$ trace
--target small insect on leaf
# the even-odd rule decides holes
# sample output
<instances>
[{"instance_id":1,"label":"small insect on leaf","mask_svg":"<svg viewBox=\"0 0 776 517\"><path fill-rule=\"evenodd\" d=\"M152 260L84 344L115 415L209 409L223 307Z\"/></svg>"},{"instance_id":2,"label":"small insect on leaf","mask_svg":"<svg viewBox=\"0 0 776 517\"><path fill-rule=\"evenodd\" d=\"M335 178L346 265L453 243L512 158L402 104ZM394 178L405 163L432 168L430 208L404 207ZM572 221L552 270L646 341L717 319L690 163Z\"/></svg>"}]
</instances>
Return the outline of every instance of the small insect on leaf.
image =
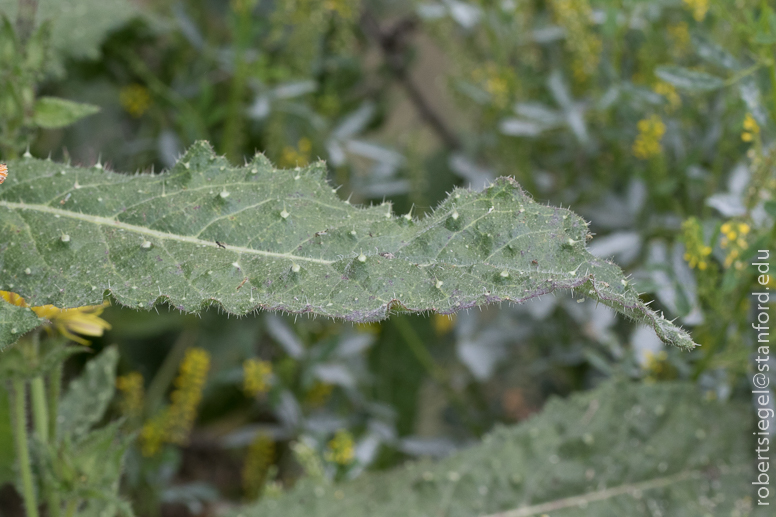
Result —
<instances>
[{"instance_id":1,"label":"small insect on leaf","mask_svg":"<svg viewBox=\"0 0 776 517\"><path fill-rule=\"evenodd\" d=\"M216 241L215 240L216 245L220 248L226 249L226 247L222 242Z\"/></svg>"},{"instance_id":2,"label":"small insect on leaf","mask_svg":"<svg viewBox=\"0 0 776 517\"><path fill-rule=\"evenodd\" d=\"M2 184L7 177L8 173L8 169L6 164L0 164L0 184Z\"/></svg>"}]
</instances>

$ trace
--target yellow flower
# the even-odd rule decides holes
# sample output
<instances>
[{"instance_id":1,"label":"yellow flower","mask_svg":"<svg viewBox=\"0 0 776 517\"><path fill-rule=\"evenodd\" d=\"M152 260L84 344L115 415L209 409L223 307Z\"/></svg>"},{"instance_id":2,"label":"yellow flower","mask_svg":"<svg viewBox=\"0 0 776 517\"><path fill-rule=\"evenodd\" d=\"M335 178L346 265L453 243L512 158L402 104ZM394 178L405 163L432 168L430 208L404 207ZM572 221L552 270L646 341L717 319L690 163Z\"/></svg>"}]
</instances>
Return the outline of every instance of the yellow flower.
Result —
<instances>
[{"instance_id":1,"label":"yellow flower","mask_svg":"<svg viewBox=\"0 0 776 517\"><path fill-rule=\"evenodd\" d=\"M335 435L329 443L328 448L325 454L325 460L336 463L340 465L348 465L354 460L354 441L351 433L344 429L336 431Z\"/></svg>"},{"instance_id":2,"label":"yellow flower","mask_svg":"<svg viewBox=\"0 0 776 517\"><path fill-rule=\"evenodd\" d=\"M121 105L132 117L139 118L147 111L151 104L151 97L147 88L139 84L132 84L122 88L119 93L119 100Z\"/></svg>"},{"instance_id":3,"label":"yellow flower","mask_svg":"<svg viewBox=\"0 0 776 517\"><path fill-rule=\"evenodd\" d=\"M257 3L257 0L230 0L230 6L233 11L239 15L249 15L255 7Z\"/></svg>"},{"instance_id":4,"label":"yellow flower","mask_svg":"<svg viewBox=\"0 0 776 517\"><path fill-rule=\"evenodd\" d=\"M196 410L202 398L202 392L210 365L210 356L208 352L200 348L190 348L186 353L179 368L179 372L174 382L175 389L171 395L171 405L155 416L143 426L140 435L142 451L145 456L152 456L156 454L163 443L168 443L181 445L186 443L196 417Z\"/></svg>"},{"instance_id":5,"label":"yellow flower","mask_svg":"<svg viewBox=\"0 0 776 517\"><path fill-rule=\"evenodd\" d=\"M354 19L354 15L358 10L358 0L326 0L323 5L327 11L335 12L342 18L347 20Z\"/></svg>"},{"instance_id":6,"label":"yellow flower","mask_svg":"<svg viewBox=\"0 0 776 517\"><path fill-rule=\"evenodd\" d=\"M703 243L703 231L697 218L691 217L682 224L683 233L682 240L685 245L686 251L683 258L691 268L697 268L701 270L707 269L708 263L706 259L711 253L712 249Z\"/></svg>"},{"instance_id":7,"label":"yellow flower","mask_svg":"<svg viewBox=\"0 0 776 517\"><path fill-rule=\"evenodd\" d=\"M660 379L667 380L675 377L676 372L668 360L668 354L662 350L656 354L650 351L646 353L646 360L642 367L647 374L646 381L649 382L653 382Z\"/></svg>"},{"instance_id":8,"label":"yellow flower","mask_svg":"<svg viewBox=\"0 0 776 517\"><path fill-rule=\"evenodd\" d=\"M649 116L651 117L640 120L637 124L639 134L632 147L633 152L636 157L640 159L646 159L658 155L663 151L660 142L666 130L665 125L660 117L656 115Z\"/></svg>"},{"instance_id":9,"label":"yellow flower","mask_svg":"<svg viewBox=\"0 0 776 517\"><path fill-rule=\"evenodd\" d=\"M588 0L550 0L551 7L558 24L566 30L566 49L572 56L572 69L574 77L577 82L583 82L594 74L599 64L602 47L602 42L600 38L591 28L593 24L592 19L592 10Z\"/></svg>"},{"instance_id":10,"label":"yellow flower","mask_svg":"<svg viewBox=\"0 0 776 517\"><path fill-rule=\"evenodd\" d=\"M681 23L672 24L667 27L667 31L668 37L671 43L671 49L680 55L685 53L690 46L691 38L689 31L689 25L685 22L679 22Z\"/></svg>"},{"instance_id":11,"label":"yellow flower","mask_svg":"<svg viewBox=\"0 0 776 517\"><path fill-rule=\"evenodd\" d=\"M720 226L720 231L723 235L720 244L723 249L729 250L724 263L725 267L728 268L735 265L736 269L742 269L745 265L738 259L743 251L748 248L748 243L745 237L751 231L751 227L747 223L739 222L726 222Z\"/></svg>"},{"instance_id":12,"label":"yellow flower","mask_svg":"<svg viewBox=\"0 0 776 517\"><path fill-rule=\"evenodd\" d=\"M165 438L166 415L161 413L144 424L140 432L139 439L143 456L150 457L155 456L160 450Z\"/></svg>"},{"instance_id":13,"label":"yellow flower","mask_svg":"<svg viewBox=\"0 0 776 517\"><path fill-rule=\"evenodd\" d=\"M694 19L698 22L703 21L709 9L709 0L683 0L685 5L692 13Z\"/></svg>"},{"instance_id":14,"label":"yellow flower","mask_svg":"<svg viewBox=\"0 0 776 517\"><path fill-rule=\"evenodd\" d=\"M664 97L668 100L668 111L675 111L681 104L681 99L676 89L673 85L662 81L655 84L652 90Z\"/></svg>"},{"instance_id":15,"label":"yellow flower","mask_svg":"<svg viewBox=\"0 0 776 517\"><path fill-rule=\"evenodd\" d=\"M355 324L355 328L360 332L372 334L379 334L381 330L381 325L377 322L372 322L368 323L359 323Z\"/></svg>"},{"instance_id":16,"label":"yellow flower","mask_svg":"<svg viewBox=\"0 0 776 517\"><path fill-rule=\"evenodd\" d=\"M324 476L324 469L320 458L318 454L311 446L304 442L303 441L291 443L291 448L297 461L303 469L306 475L314 479L322 479Z\"/></svg>"},{"instance_id":17,"label":"yellow flower","mask_svg":"<svg viewBox=\"0 0 776 517\"><path fill-rule=\"evenodd\" d=\"M243 362L244 391L250 396L256 396L267 392L270 388L270 384L272 373L272 365L270 362L257 359L248 359Z\"/></svg>"},{"instance_id":18,"label":"yellow flower","mask_svg":"<svg viewBox=\"0 0 776 517\"><path fill-rule=\"evenodd\" d=\"M752 142L755 138L760 132L760 128L758 123L752 116L751 114L747 113L744 120L743 125L744 130L741 135L742 140L746 142Z\"/></svg>"},{"instance_id":19,"label":"yellow flower","mask_svg":"<svg viewBox=\"0 0 776 517\"><path fill-rule=\"evenodd\" d=\"M510 97L510 87L508 77L504 68L500 68L496 63L489 62L482 66L475 68L471 73L472 79L478 83L490 96L492 104L499 108L503 108L509 103Z\"/></svg>"},{"instance_id":20,"label":"yellow flower","mask_svg":"<svg viewBox=\"0 0 776 517\"><path fill-rule=\"evenodd\" d=\"M297 148L289 146L284 147L279 163L282 166L290 167L307 165L309 163L312 149L312 143L308 138L304 137L298 141Z\"/></svg>"},{"instance_id":21,"label":"yellow flower","mask_svg":"<svg viewBox=\"0 0 776 517\"><path fill-rule=\"evenodd\" d=\"M440 336L446 334L454 327L456 319L456 314L450 315L434 314L432 317L432 324L436 334Z\"/></svg>"},{"instance_id":22,"label":"yellow flower","mask_svg":"<svg viewBox=\"0 0 776 517\"><path fill-rule=\"evenodd\" d=\"M120 376L116 379L116 386L123 396L120 405L122 414L130 418L135 418L141 416L144 404L144 381L142 375L138 372L132 372L126 375Z\"/></svg>"},{"instance_id":23,"label":"yellow flower","mask_svg":"<svg viewBox=\"0 0 776 517\"><path fill-rule=\"evenodd\" d=\"M250 500L256 499L260 494L265 484L268 471L274 461L275 455L275 444L269 436L262 434L258 434L248 448L242 471L242 484L246 497Z\"/></svg>"},{"instance_id":24,"label":"yellow flower","mask_svg":"<svg viewBox=\"0 0 776 517\"><path fill-rule=\"evenodd\" d=\"M316 380L307 392L306 392L304 400L305 404L312 407L319 407L326 403L330 396L333 390L333 385Z\"/></svg>"},{"instance_id":25,"label":"yellow flower","mask_svg":"<svg viewBox=\"0 0 776 517\"><path fill-rule=\"evenodd\" d=\"M49 305L31 307L32 311L42 318L49 320L48 329L54 329L67 338L83 345L89 345L88 341L75 334L80 334L93 337L102 336L105 330L109 330L111 325L99 317L109 302L105 301L102 305L85 306L76 308L62 309ZM0 290L0 297L9 303L21 307L29 307L23 298L15 293Z\"/></svg>"}]
</instances>

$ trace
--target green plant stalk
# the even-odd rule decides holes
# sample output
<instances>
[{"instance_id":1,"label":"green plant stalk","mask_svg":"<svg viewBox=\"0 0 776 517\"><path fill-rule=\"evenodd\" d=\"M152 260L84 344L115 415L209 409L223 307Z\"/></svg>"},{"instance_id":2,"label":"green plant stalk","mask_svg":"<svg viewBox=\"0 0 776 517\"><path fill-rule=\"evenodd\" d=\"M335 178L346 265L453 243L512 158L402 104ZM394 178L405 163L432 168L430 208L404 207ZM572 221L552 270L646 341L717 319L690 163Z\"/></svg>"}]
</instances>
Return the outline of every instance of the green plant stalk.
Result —
<instances>
[{"instance_id":1,"label":"green plant stalk","mask_svg":"<svg viewBox=\"0 0 776 517\"><path fill-rule=\"evenodd\" d=\"M62 369L63 365L60 363L52 369L48 376L47 389L46 396L48 413L49 417L48 421L49 425L48 435L49 443L56 444L58 433L57 426L58 404L61 390L62 374ZM51 490L47 487L47 491L46 495L48 507L48 515L51 517L60 517L61 502L60 495L55 490Z\"/></svg>"},{"instance_id":2,"label":"green plant stalk","mask_svg":"<svg viewBox=\"0 0 776 517\"><path fill-rule=\"evenodd\" d=\"M56 376L57 388L54 395L48 391L43 376L37 376L32 379L30 385L33 420L34 429L40 443L46 445L55 441L56 431L57 400L52 401L52 394L59 398L59 391L58 387L61 382L61 373L62 365L59 364L49 377L50 385ZM47 503L49 517L58 517L60 510L60 499L58 493L51 487L50 483L43 481L43 495ZM38 361L41 351L40 332L35 332L32 337L32 351L35 355L34 360Z\"/></svg>"},{"instance_id":3,"label":"green plant stalk","mask_svg":"<svg viewBox=\"0 0 776 517\"><path fill-rule=\"evenodd\" d=\"M19 0L17 13L16 28L19 39L24 44L29 38L33 30L38 1L36 0Z\"/></svg>"},{"instance_id":4,"label":"green plant stalk","mask_svg":"<svg viewBox=\"0 0 776 517\"><path fill-rule=\"evenodd\" d=\"M776 119L776 58L774 58L769 65L769 69L771 77L772 86L771 90L773 106L772 109L773 109L772 116Z\"/></svg>"},{"instance_id":5,"label":"green plant stalk","mask_svg":"<svg viewBox=\"0 0 776 517\"><path fill-rule=\"evenodd\" d=\"M66 509L65 517L72 517L75 513L76 510L78 506L78 500L75 500L75 499L68 502Z\"/></svg>"},{"instance_id":6,"label":"green plant stalk","mask_svg":"<svg viewBox=\"0 0 776 517\"><path fill-rule=\"evenodd\" d=\"M51 432L51 424L56 421L56 413L51 414L49 411L49 405L50 399L47 398L45 383L43 377L37 376L31 380L31 397L34 428L39 440L43 444L49 444L52 437ZM58 495L52 488L49 483L43 482L43 488L44 498L46 499L49 517L59 517L60 501Z\"/></svg>"},{"instance_id":7,"label":"green plant stalk","mask_svg":"<svg viewBox=\"0 0 776 517\"><path fill-rule=\"evenodd\" d=\"M47 397L49 420L49 440L53 443L57 441L58 433L57 425L58 405L61 391L62 375L62 364L60 363L52 369L48 376L47 389Z\"/></svg>"},{"instance_id":8,"label":"green plant stalk","mask_svg":"<svg viewBox=\"0 0 776 517\"><path fill-rule=\"evenodd\" d=\"M481 435L484 431L479 423L472 419L468 411L469 407L459 394L453 390L450 386L447 374L441 367L437 365L433 358L420 337L412 326L407 322L405 318L398 317L393 320L407 346L435 382L439 384L445 392L447 396L459 412L462 419L469 429L477 435Z\"/></svg>"},{"instance_id":9,"label":"green plant stalk","mask_svg":"<svg viewBox=\"0 0 776 517\"><path fill-rule=\"evenodd\" d=\"M12 382L11 404L14 421L14 436L17 458L21 480L22 493L27 517L38 517L38 511L32 475L26 425L25 382L15 378Z\"/></svg>"},{"instance_id":10,"label":"green plant stalk","mask_svg":"<svg viewBox=\"0 0 776 517\"><path fill-rule=\"evenodd\" d=\"M222 137L221 150L232 162L238 162L240 157L238 154L242 141L243 111L242 107L245 94L247 75L247 66L245 60L245 51L249 40L251 27L251 9L244 9L237 13L236 41L233 48L234 54L234 73L230 87L224 132Z\"/></svg>"},{"instance_id":11,"label":"green plant stalk","mask_svg":"<svg viewBox=\"0 0 776 517\"><path fill-rule=\"evenodd\" d=\"M180 363L184 356L186 350L196 342L197 334L196 329L183 331L173 345L172 349L168 353L159 369L150 384L146 393L146 403L145 407L146 417L150 417L154 415L162 403L165 393L173 381Z\"/></svg>"},{"instance_id":12,"label":"green plant stalk","mask_svg":"<svg viewBox=\"0 0 776 517\"><path fill-rule=\"evenodd\" d=\"M49 436L49 430L48 411L45 390L45 384L42 376L36 376L31 381L31 400L32 404L34 428L39 440L43 443L47 443Z\"/></svg>"}]
</instances>

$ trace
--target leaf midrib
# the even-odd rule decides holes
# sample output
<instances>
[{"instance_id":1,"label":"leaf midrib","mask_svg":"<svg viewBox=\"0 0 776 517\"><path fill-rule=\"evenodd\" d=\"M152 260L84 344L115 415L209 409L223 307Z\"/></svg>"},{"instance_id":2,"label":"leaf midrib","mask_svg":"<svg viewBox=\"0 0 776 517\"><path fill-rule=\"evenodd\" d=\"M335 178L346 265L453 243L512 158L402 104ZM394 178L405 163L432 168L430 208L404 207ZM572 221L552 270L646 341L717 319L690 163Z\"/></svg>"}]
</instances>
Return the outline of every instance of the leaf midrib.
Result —
<instances>
[{"instance_id":1,"label":"leaf midrib","mask_svg":"<svg viewBox=\"0 0 776 517\"><path fill-rule=\"evenodd\" d=\"M0 207L23 210L32 210L61 217L82 221L101 226L126 230L137 234L162 240L179 242L215 248L219 247L215 242L204 240L190 236L178 235L151 229L118 221L114 219L53 208L48 206L37 204L18 203L5 201L0 201ZM334 260L319 259L284 253L273 252L238 246L230 245L229 250L250 255L255 255L328 265L334 264Z\"/></svg>"}]
</instances>

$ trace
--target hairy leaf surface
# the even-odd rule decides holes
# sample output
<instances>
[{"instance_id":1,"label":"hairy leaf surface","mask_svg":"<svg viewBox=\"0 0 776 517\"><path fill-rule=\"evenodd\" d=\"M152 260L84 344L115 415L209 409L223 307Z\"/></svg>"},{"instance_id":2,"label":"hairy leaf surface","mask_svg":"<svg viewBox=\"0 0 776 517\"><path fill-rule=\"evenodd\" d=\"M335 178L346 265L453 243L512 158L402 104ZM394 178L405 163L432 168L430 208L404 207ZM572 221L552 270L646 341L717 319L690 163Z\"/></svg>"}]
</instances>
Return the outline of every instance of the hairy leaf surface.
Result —
<instances>
[{"instance_id":1,"label":"hairy leaf surface","mask_svg":"<svg viewBox=\"0 0 776 517\"><path fill-rule=\"evenodd\" d=\"M60 402L58 416L61 432L65 435L78 439L103 417L104 413L113 397L115 382L115 372L119 357L119 351L114 345L102 351L97 357L87 363L83 373L71 382L66 393Z\"/></svg>"},{"instance_id":2,"label":"hairy leaf surface","mask_svg":"<svg viewBox=\"0 0 776 517\"><path fill-rule=\"evenodd\" d=\"M478 445L436 463L416 462L386 473L365 474L353 481L329 486L307 478L279 499L264 499L257 504L231 512L230 517L255 517L278 514L287 517L413 517L440 515L451 517L520 517L539 516L651 517L663 515L694 517L702 515L767 515L744 511L752 505L750 483L755 477L753 458L747 445L751 421L746 403L699 402L702 394L690 383L662 383L654 385L610 381L596 390L550 401L540 415L516 427L496 429Z\"/></svg>"},{"instance_id":3,"label":"hairy leaf surface","mask_svg":"<svg viewBox=\"0 0 776 517\"><path fill-rule=\"evenodd\" d=\"M44 321L37 317L35 313L28 308L17 307L0 299L0 352L8 345L14 343L23 335L27 332L39 326Z\"/></svg>"},{"instance_id":4,"label":"hairy leaf surface","mask_svg":"<svg viewBox=\"0 0 776 517\"><path fill-rule=\"evenodd\" d=\"M0 191L0 288L20 293L31 305L52 304L65 308L98 303L109 293L121 304L148 309L165 300L183 312L195 312L214 304L238 316L260 308L310 314L362 322L384 319L393 310L449 313L487 303L520 302L561 289L574 289L653 327L664 341L688 350L694 346L688 335L645 306L617 266L586 251L587 223L568 210L537 204L510 178L502 178L481 193L456 188L434 213L422 219L393 215L390 204L360 208L340 200L326 181L324 163L288 170L277 170L261 155L240 169L214 154L206 142L194 145L169 172L159 175L121 175L97 167L83 168L29 158L9 164L9 176Z\"/></svg>"}]
</instances>

